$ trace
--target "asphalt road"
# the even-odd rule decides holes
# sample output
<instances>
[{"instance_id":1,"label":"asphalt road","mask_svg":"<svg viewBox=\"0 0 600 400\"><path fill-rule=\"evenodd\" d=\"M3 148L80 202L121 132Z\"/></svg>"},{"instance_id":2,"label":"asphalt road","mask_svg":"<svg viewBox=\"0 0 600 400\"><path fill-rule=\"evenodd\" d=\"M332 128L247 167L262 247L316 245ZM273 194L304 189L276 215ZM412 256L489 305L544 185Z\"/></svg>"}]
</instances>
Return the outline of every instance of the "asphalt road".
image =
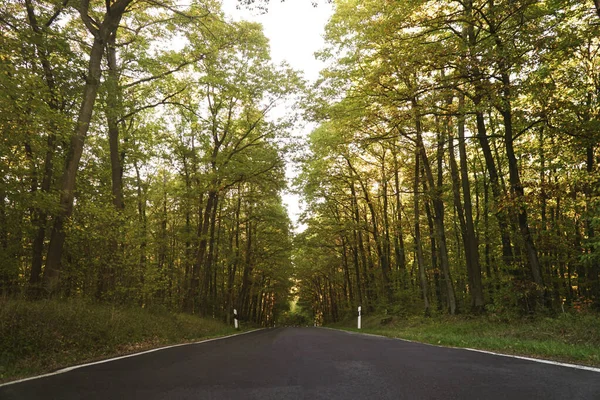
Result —
<instances>
[{"instance_id":1,"label":"asphalt road","mask_svg":"<svg viewBox=\"0 0 600 400\"><path fill-rule=\"evenodd\" d=\"M545 399L600 399L600 373L456 349L451 349L317 328L280 328L260 331L216 341L173 348L77 369L61 374L0 387L0 399L236 399L345 399L486 399Z\"/></svg>"}]
</instances>

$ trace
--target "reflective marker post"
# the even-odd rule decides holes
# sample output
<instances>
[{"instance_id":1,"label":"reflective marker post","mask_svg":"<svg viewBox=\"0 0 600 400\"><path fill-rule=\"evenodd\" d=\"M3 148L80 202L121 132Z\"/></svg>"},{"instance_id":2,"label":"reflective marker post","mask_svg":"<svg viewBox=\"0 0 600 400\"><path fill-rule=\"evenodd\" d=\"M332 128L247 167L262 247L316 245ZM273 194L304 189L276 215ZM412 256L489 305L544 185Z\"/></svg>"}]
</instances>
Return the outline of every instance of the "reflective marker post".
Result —
<instances>
[{"instance_id":1,"label":"reflective marker post","mask_svg":"<svg viewBox=\"0 0 600 400\"><path fill-rule=\"evenodd\" d=\"M361 306L358 306L358 329L361 329Z\"/></svg>"},{"instance_id":2,"label":"reflective marker post","mask_svg":"<svg viewBox=\"0 0 600 400\"><path fill-rule=\"evenodd\" d=\"M237 310L235 309L233 310L234 316L234 324L236 331L239 327L237 315Z\"/></svg>"}]
</instances>

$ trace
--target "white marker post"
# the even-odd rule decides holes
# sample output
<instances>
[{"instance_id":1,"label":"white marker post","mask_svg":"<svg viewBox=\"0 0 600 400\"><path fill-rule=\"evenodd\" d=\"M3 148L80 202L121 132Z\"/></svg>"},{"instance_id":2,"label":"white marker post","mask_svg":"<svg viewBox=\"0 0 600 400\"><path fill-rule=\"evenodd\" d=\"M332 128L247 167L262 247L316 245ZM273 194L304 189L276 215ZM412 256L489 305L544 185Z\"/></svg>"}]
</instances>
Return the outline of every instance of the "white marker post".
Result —
<instances>
[{"instance_id":1,"label":"white marker post","mask_svg":"<svg viewBox=\"0 0 600 400\"><path fill-rule=\"evenodd\" d=\"M358 306L358 329L361 329L361 306Z\"/></svg>"},{"instance_id":2,"label":"white marker post","mask_svg":"<svg viewBox=\"0 0 600 400\"><path fill-rule=\"evenodd\" d=\"M233 310L234 316L234 324L236 331L239 327L237 315L237 310L235 309Z\"/></svg>"}]
</instances>

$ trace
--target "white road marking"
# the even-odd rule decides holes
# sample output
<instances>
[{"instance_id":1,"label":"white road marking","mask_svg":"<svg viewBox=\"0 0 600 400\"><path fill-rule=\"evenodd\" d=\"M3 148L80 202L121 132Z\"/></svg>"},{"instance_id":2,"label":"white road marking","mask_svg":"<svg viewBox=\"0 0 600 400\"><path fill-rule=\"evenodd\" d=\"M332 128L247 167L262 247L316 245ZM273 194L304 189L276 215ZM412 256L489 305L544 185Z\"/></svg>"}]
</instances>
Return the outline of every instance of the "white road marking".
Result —
<instances>
[{"instance_id":1,"label":"white road marking","mask_svg":"<svg viewBox=\"0 0 600 400\"><path fill-rule=\"evenodd\" d=\"M463 350L488 354L498 356L520 359L541 363L565 367L595 372L600 373L600 368L581 365L558 362L544 359L533 358L529 357L506 354L483 350L478 349L438 345L426 343L405 339L386 336L352 331L348 331L341 329L322 327L322 328L360 335L369 336L380 338L393 339L408 342L443 348L449 348Z\"/></svg>"},{"instance_id":2,"label":"white road marking","mask_svg":"<svg viewBox=\"0 0 600 400\"><path fill-rule=\"evenodd\" d=\"M67 367L53 372L9 382L0 384L0 387L6 386L32 380L65 373L73 370L85 367L109 362L141 355L176 347L199 344L233 337L261 330L266 328L262 328L240 333L198 341L196 342L176 344L144 351L140 352L98 361L84 364Z\"/></svg>"}]
</instances>

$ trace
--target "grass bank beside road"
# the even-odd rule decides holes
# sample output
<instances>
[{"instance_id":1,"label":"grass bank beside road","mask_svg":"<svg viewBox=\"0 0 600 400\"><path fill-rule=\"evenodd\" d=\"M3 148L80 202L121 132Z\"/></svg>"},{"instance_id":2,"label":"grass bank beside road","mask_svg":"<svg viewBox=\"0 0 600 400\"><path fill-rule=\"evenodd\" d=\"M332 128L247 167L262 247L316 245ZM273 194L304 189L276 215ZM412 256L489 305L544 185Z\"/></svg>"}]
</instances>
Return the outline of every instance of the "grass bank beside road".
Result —
<instances>
[{"instance_id":1,"label":"grass bank beside road","mask_svg":"<svg viewBox=\"0 0 600 400\"><path fill-rule=\"evenodd\" d=\"M363 316L361 332L411 340L431 344L454 347L472 348L508 354L600 367L600 316L591 314L585 315L562 314L556 318L543 318L503 321L484 316L478 317L459 316L455 317L434 317L430 318L416 317L405 319L376 316ZM328 325L329 327L354 331L358 331L355 320Z\"/></svg>"},{"instance_id":2,"label":"grass bank beside road","mask_svg":"<svg viewBox=\"0 0 600 400\"><path fill-rule=\"evenodd\" d=\"M128 308L74 301L63 302L57 301L40 301L36 302L9 300L0 300L0 382L4 382L49 372L69 366L147 350L172 344L190 342L235 333L235 329L215 320L201 318L185 314L175 314L164 311L150 311L138 308Z\"/></svg>"}]
</instances>

